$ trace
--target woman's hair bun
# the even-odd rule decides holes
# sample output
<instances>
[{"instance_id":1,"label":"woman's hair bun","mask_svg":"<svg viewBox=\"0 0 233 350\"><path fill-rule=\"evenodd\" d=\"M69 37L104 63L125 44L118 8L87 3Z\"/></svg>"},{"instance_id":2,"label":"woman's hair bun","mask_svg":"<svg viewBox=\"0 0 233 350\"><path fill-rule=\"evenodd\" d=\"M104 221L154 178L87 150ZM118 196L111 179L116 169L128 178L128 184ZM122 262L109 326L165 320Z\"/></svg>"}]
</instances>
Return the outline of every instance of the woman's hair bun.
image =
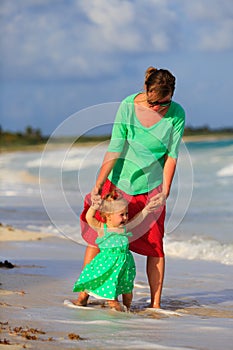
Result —
<instances>
[{"instance_id":1,"label":"woman's hair bun","mask_svg":"<svg viewBox=\"0 0 233 350\"><path fill-rule=\"evenodd\" d=\"M148 80L152 73L153 75L157 70L155 67L151 66L149 67L148 67L145 73L145 82Z\"/></svg>"}]
</instances>

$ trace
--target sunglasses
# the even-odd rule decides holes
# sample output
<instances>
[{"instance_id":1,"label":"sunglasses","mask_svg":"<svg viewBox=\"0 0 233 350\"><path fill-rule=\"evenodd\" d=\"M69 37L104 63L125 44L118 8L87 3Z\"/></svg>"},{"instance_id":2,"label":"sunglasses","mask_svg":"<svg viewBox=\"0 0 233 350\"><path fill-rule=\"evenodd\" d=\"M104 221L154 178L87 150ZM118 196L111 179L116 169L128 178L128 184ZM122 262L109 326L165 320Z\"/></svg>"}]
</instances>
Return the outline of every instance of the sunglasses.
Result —
<instances>
[{"instance_id":1,"label":"sunglasses","mask_svg":"<svg viewBox=\"0 0 233 350\"><path fill-rule=\"evenodd\" d=\"M155 106L159 106L158 105L162 107L165 107L170 105L171 104L171 100L167 101L161 102L156 101L152 102L148 101L149 105L153 107Z\"/></svg>"}]
</instances>

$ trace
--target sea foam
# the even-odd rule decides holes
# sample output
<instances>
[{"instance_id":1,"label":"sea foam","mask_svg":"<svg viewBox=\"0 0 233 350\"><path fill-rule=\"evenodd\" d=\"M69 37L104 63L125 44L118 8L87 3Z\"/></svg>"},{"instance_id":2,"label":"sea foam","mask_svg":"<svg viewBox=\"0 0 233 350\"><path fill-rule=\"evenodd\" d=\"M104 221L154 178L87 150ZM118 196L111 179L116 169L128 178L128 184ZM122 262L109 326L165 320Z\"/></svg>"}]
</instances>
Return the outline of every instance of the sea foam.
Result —
<instances>
[{"instance_id":1,"label":"sea foam","mask_svg":"<svg viewBox=\"0 0 233 350\"><path fill-rule=\"evenodd\" d=\"M221 263L227 265L233 265L233 244L223 244L213 239L208 239L194 236L186 241L175 241L167 238L165 245L165 249L166 255L171 257L180 258L191 260L200 260L213 261Z\"/></svg>"},{"instance_id":2,"label":"sea foam","mask_svg":"<svg viewBox=\"0 0 233 350\"><path fill-rule=\"evenodd\" d=\"M233 176L233 164L231 164L229 165L225 167L224 167L217 172L217 176L221 177L232 176Z\"/></svg>"}]
</instances>

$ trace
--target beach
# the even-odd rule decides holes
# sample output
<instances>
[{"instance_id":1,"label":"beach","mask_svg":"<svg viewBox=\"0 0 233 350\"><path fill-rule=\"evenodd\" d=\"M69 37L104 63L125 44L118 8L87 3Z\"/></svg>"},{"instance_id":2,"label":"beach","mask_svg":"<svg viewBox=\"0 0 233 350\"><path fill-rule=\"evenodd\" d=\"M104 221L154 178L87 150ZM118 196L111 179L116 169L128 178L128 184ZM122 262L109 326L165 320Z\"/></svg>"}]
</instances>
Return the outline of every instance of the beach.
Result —
<instances>
[{"instance_id":1,"label":"beach","mask_svg":"<svg viewBox=\"0 0 233 350\"><path fill-rule=\"evenodd\" d=\"M68 290L65 276L69 274L69 265L66 257L70 257L69 242L65 243L66 251L64 255L64 244L65 240L62 238L54 237L50 234L15 229L11 227L1 226L0 228L1 256L15 267L8 268L6 267L1 267L1 284L0 288L1 302L1 343L0 348L3 346L4 342L8 349L20 349L24 348L41 349L55 349L59 347L66 349L66 342L70 342L71 346L67 348L72 348L72 343L78 340L77 333L75 327L65 330L63 325L54 324L52 319L60 313L63 314L63 300L67 292L69 294L72 281L70 280ZM76 254L81 255L79 246L75 245L73 252L73 260L77 269L80 269L79 260L75 261ZM71 341L71 333L73 333L73 338ZM57 308L56 313L52 312ZM75 338L74 330L76 334Z\"/></svg>"},{"instance_id":2,"label":"beach","mask_svg":"<svg viewBox=\"0 0 233 350\"><path fill-rule=\"evenodd\" d=\"M77 295L72 292L73 285L81 270L86 243L81 238L78 216L82 209L84 194L89 190L105 149L105 144L67 149L51 149L43 153L37 150L6 153L0 155L1 172L0 177L1 200L0 205L0 244L1 262L7 261L15 267L9 268L2 265L0 286L1 302L1 339L0 348L13 349L112 349L207 350L232 349L233 299L232 276L233 269L232 216L231 192L233 177L232 140L216 140L204 143L200 142L183 145L181 150L179 167L167 208L166 236L164 241L166 257L166 268L161 310L148 310L149 292L145 272L145 258L134 253L137 270L132 308L130 313L114 312L101 303L89 309L68 308L63 301L72 299ZM178 192L180 180L184 191ZM90 299L91 306L95 303L95 299Z\"/></svg>"},{"instance_id":3,"label":"beach","mask_svg":"<svg viewBox=\"0 0 233 350\"><path fill-rule=\"evenodd\" d=\"M230 279L233 267L219 264L214 264L214 270L210 273L210 263L202 263L194 261L175 261L171 258L167 258L167 264L163 303L164 313L149 311L143 309L149 299L149 290L146 282L144 270L144 258L135 254L137 269L137 277L135 282L134 299L131 313L119 313L106 308L91 310L66 308L63 300L75 298L72 292L72 286L81 269L84 247L66 238L53 236L36 232L28 232L1 227L0 235L1 239L1 256L13 264L14 268L1 268L1 342L9 344L6 349L21 349L25 348L39 349L120 349L157 349L209 349L213 350L221 348L227 349L231 348L233 312L232 305L232 283ZM3 237L8 237L5 242Z\"/></svg>"}]
</instances>

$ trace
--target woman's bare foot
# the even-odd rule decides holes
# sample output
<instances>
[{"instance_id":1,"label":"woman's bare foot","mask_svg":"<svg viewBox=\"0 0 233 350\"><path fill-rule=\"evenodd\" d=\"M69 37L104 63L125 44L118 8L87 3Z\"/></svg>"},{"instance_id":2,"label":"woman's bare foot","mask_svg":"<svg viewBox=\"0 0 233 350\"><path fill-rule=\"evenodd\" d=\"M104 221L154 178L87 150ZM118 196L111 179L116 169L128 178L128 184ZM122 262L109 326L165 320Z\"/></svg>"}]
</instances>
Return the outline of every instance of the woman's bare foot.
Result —
<instances>
[{"instance_id":1,"label":"woman's bare foot","mask_svg":"<svg viewBox=\"0 0 233 350\"><path fill-rule=\"evenodd\" d=\"M151 304L147 307L150 308L154 308L159 309L162 307L158 304L159 305L155 304L151 305Z\"/></svg>"},{"instance_id":2,"label":"woman's bare foot","mask_svg":"<svg viewBox=\"0 0 233 350\"><path fill-rule=\"evenodd\" d=\"M89 296L86 292L80 292L77 300L71 300L71 301L74 305L83 306L87 306L87 303Z\"/></svg>"}]
</instances>

